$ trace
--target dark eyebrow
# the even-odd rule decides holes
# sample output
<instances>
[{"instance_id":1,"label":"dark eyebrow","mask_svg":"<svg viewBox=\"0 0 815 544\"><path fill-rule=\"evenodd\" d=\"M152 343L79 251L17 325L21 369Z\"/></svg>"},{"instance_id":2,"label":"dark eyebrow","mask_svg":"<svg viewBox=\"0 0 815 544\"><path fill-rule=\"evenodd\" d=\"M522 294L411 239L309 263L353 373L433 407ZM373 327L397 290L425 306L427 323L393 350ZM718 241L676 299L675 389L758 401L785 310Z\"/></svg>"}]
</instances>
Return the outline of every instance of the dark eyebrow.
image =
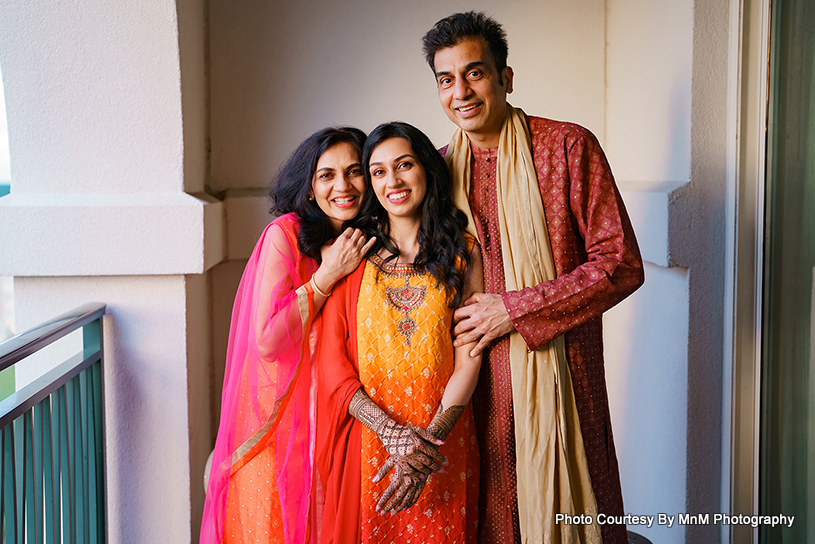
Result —
<instances>
[{"instance_id":1,"label":"dark eyebrow","mask_svg":"<svg viewBox=\"0 0 815 544\"><path fill-rule=\"evenodd\" d=\"M395 158L392 162L397 162L407 157L413 158L414 160L418 160L411 154L407 153ZM376 162L373 162L369 163L369 169L373 166L380 166L384 163L380 161Z\"/></svg>"},{"instance_id":2,"label":"dark eyebrow","mask_svg":"<svg viewBox=\"0 0 815 544\"><path fill-rule=\"evenodd\" d=\"M468 63L465 67L465 72L469 72L472 69L476 67L485 67L486 65L485 61L478 60L480 61L475 61ZM448 76L452 75L451 72L445 71L440 71L435 73L437 79L442 76Z\"/></svg>"},{"instance_id":3,"label":"dark eyebrow","mask_svg":"<svg viewBox=\"0 0 815 544\"><path fill-rule=\"evenodd\" d=\"M334 171L334 168L332 167L322 167L317 170L318 173L324 171Z\"/></svg>"}]
</instances>

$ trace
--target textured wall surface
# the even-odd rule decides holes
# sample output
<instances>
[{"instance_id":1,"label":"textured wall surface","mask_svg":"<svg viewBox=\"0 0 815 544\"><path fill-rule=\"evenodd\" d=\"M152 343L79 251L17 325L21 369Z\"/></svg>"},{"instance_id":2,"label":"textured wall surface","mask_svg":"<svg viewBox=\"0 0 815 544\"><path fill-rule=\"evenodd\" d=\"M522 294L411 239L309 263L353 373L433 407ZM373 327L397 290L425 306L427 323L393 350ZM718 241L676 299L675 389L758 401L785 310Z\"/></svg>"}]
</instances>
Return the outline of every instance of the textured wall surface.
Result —
<instances>
[{"instance_id":1,"label":"textured wall surface","mask_svg":"<svg viewBox=\"0 0 815 544\"><path fill-rule=\"evenodd\" d=\"M608 0L607 4L606 95L606 150L634 224L643 257L646 262L646 284L628 300L604 316L609 391L626 511L637 514L680 513L686 511L687 481L688 386L689 280L696 270L678 268L669 246L673 237L687 234L671 230L672 193L689 183L691 170L691 78L693 55L693 1ZM651 528L635 527L631 528L656 542L679 544L686 542L685 526L661 527L655 524Z\"/></svg>"},{"instance_id":2,"label":"textured wall surface","mask_svg":"<svg viewBox=\"0 0 815 544\"><path fill-rule=\"evenodd\" d=\"M183 276L155 277L103 277L15 278L16 324L21 331L89 301L104 301L107 305L104 327L105 364L104 368L108 515L110 542L190 542L190 499L191 491L187 372L187 335L198 336L195 328L188 327L184 311L187 301ZM18 385L49 366L74 354L81 345L81 336L74 336L45 356L26 361L24 374L18 373ZM200 478L196 478L197 490L201 487Z\"/></svg>"},{"instance_id":3,"label":"textured wall surface","mask_svg":"<svg viewBox=\"0 0 815 544\"><path fill-rule=\"evenodd\" d=\"M447 143L454 128L438 106L433 76L421 53L421 36L439 19L457 11L485 10L504 24L509 36L509 64L515 68L515 91L509 100L532 114L582 123L602 137L604 130L604 4L595 0L581 0L567 3L524 0L505 3L481 0L440 2L372 2L368 0L285 2L211 0L210 5L212 184L215 191L266 186L282 161L302 139L318 129L334 124L351 124L368 131L381 122L400 119L422 128L439 147Z\"/></svg>"},{"instance_id":4,"label":"textured wall surface","mask_svg":"<svg viewBox=\"0 0 815 544\"><path fill-rule=\"evenodd\" d=\"M0 28L0 58L3 68L15 192L83 193L119 193L166 192L182 188L182 141L180 72L175 2L164 0L150 0L146 2L120 4L77 1L56 3L40 1L4 3Z\"/></svg>"},{"instance_id":5,"label":"textured wall surface","mask_svg":"<svg viewBox=\"0 0 815 544\"><path fill-rule=\"evenodd\" d=\"M6 2L0 20L0 51L8 116L13 192L0 201L0 229L3 233L0 273L15 276L15 319L18 332L89 301L106 302L105 343L106 430L108 521L111 542L188 542L196 539L203 497L201 474L211 439L211 372L208 268L223 258L222 204L203 194L207 166L205 36L203 2L156 0L112 4L75 0L67 2ZM77 339L67 338L47 353L26 362L17 374L20 383L76 351Z\"/></svg>"},{"instance_id":6,"label":"textured wall surface","mask_svg":"<svg viewBox=\"0 0 815 544\"><path fill-rule=\"evenodd\" d=\"M351 124L368 131L380 122L399 119L418 125L441 147L454 131L438 104L433 78L421 55L420 36L438 19L458 10L483 9L503 23L508 33L515 90L509 101L531 114L580 123L595 132L604 146L626 202L646 261L646 286L604 317L608 385L627 512L636 513L713 511L719 506L724 242L724 110L729 0L705 2L628 0L395 2L310 0L303 2L160 0L106 6L89 0L7 2L0 20L0 54L8 113L13 193L0 199L0 228L5 234L0 273L16 276L18 330L92 299L108 303L110 516L112 542L195 541L201 504L200 473L214 430L231 303L243 264L268 218L263 191L281 163L303 138L326 125ZM638 530L663 543L718 541L706 528Z\"/></svg>"}]
</instances>

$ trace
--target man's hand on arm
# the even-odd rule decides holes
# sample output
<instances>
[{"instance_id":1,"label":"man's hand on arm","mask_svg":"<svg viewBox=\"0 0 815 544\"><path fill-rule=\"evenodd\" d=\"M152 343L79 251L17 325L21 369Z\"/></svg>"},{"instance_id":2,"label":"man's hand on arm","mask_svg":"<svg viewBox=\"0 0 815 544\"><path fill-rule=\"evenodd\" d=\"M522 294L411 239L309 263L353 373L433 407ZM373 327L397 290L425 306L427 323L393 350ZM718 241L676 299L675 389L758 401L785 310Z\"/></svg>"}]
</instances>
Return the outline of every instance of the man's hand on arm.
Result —
<instances>
[{"instance_id":1,"label":"man's hand on arm","mask_svg":"<svg viewBox=\"0 0 815 544\"><path fill-rule=\"evenodd\" d=\"M495 339L512 332L515 328L510 318L501 296L496 294L475 293L466 300L463 306L457 309L454 314L455 326L453 330L454 339L454 346L459 347L477 341L477 345L471 350L471 356L476 357Z\"/></svg>"}]
</instances>

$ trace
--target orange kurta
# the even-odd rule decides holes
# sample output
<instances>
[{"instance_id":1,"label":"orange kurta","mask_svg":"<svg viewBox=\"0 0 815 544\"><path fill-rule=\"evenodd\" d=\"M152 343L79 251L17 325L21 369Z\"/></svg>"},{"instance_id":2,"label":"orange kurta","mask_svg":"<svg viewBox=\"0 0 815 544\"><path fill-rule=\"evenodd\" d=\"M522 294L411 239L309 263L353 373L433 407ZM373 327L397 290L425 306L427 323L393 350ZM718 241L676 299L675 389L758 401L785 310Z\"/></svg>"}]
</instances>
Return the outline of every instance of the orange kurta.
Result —
<instances>
[{"instance_id":1,"label":"orange kurta","mask_svg":"<svg viewBox=\"0 0 815 544\"><path fill-rule=\"evenodd\" d=\"M337 287L323 310L323 332L318 349L321 397L333 405L324 412L333 416L318 419L318 465L327 488L322 542L474 543L477 522L478 452L472 411L469 405L440 450L450 461L444 472L431 476L417 504L394 516L375 513L375 505L388 483L389 477L375 485L371 480L388 457L378 437L347 414L348 400L359 386L398 423L427 427L440 403L444 389L454 369L453 350L450 329L452 314L444 292L430 275L416 273L411 264L385 266L374 256ZM342 526L354 514L358 523L358 534L345 533L332 527L330 519ZM348 443L348 435L359 435L360 445L357 452L341 452L336 445ZM356 485L345 476L338 478L338 471L346 471L342 464L358 466ZM358 502L346 492L356 486ZM343 344L355 346L353 350L343 349ZM336 462L344 453L343 463ZM328 439L321 445L321 435ZM347 428L347 434L336 431Z\"/></svg>"},{"instance_id":2,"label":"orange kurta","mask_svg":"<svg viewBox=\"0 0 815 544\"><path fill-rule=\"evenodd\" d=\"M229 481L229 486L223 540L224 544L251 542L284 543L284 523L276 481L274 445L271 440L260 451L233 474Z\"/></svg>"},{"instance_id":3,"label":"orange kurta","mask_svg":"<svg viewBox=\"0 0 815 544\"><path fill-rule=\"evenodd\" d=\"M263 233L245 269L236 297L231 320L219 430L211 467L200 538L202 543L241 542L305 542L314 531L312 524L314 425L316 372L312 366L309 333L320 334L312 328L314 310L309 279L319 265L300 252L297 240L300 224L295 214L286 214L273 221Z\"/></svg>"}]
</instances>

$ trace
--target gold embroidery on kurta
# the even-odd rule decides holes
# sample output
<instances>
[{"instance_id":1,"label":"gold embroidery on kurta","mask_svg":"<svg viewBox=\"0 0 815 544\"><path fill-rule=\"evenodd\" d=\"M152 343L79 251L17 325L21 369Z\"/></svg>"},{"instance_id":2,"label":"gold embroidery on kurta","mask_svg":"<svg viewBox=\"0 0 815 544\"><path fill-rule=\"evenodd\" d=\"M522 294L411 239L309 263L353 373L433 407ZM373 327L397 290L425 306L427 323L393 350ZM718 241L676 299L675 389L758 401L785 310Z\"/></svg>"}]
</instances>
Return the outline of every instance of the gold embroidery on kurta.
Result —
<instances>
[{"instance_id":1,"label":"gold embroidery on kurta","mask_svg":"<svg viewBox=\"0 0 815 544\"><path fill-rule=\"evenodd\" d=\"M414 287L409 285L409 277L404 277L405 283L403 287L386 287L386 297L389 304L399 310L404 315L397 324L397 331L402 334L407 345L410 346L412 335L417 331L417 325L415 320L410 317L410 312L418 307L424 302L426 293L426 286L423 285Z\"/></svg>"}]
</instances>

